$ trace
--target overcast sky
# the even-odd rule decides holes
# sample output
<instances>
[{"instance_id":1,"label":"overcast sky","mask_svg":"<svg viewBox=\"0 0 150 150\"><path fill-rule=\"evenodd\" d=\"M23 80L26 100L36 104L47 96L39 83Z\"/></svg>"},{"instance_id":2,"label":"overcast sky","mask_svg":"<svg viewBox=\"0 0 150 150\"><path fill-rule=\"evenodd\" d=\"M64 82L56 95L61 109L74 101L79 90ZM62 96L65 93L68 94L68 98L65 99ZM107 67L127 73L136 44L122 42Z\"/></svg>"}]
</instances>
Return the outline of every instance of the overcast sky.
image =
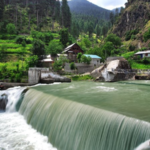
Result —
<instances>
[{"instance_id":1,"label":"overcast sky","mask_svg":"<svg viewBox=\"0 0 150 150\"><path fill-rule=\"evenodd\" d=\"M112 10L112 9L123 6L124 8L125 5L124 4L128 1L126 0L87 0L95 4L104 8Z\"/></svg>"}]
</instances>

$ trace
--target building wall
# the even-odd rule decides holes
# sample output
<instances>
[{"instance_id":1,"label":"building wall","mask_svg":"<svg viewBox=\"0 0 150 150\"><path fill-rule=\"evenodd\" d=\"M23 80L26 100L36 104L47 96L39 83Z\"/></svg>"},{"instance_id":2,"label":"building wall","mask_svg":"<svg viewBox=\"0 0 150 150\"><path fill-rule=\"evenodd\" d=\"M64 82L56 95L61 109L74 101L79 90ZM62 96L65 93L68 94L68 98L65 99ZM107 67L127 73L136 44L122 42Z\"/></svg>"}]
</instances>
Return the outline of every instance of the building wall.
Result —
<instances>
[{"instance_id":1,"label":"building wall","mask_svg":"<svg viewBox=\"0 0 150 150\"><path fill-rule=\"evenodd\" d=\"M150 54L143 54L143 58L146 57L150 57Z\"/></svg>"},{"instance_id":2,"label":"building wall","mask_svg":"<svg viewBox=\"0 0 150 150\"><path fill-rule=\"evenodd\" d=\"M92 72L95 68L94 64L90 64L90 65L83 63L75 63L75 65L77 69L77 73L82 74L88 72ZM70 69L70 64L69 63L65 63L64 71L66 72L73 73L74 71ZM98 64L100 65L96 67L98 67L102 64Z\"/></svg>"},{"instance_id":3,"label":"building wall","mask_svg":"<svg viewBox=\"0 0 150 150\"><path fill-rule=\"evenodd\" d=\"M92 58L91 63L92 64L96 67L96 66L100 66L100 59L96 58Z\"/></svg>"},{"instance_id":4,"label":"building wall","mask_svg":"<svg viewBox=\"0 0 150 150\"><path fill-rule=\"evenodd\" d=\"M28 73L28 83L31 84L35 84L39 83L41 76L41 71L49 71L49 69L47 68L29 68Z\"/></svg>"}]
</instances>

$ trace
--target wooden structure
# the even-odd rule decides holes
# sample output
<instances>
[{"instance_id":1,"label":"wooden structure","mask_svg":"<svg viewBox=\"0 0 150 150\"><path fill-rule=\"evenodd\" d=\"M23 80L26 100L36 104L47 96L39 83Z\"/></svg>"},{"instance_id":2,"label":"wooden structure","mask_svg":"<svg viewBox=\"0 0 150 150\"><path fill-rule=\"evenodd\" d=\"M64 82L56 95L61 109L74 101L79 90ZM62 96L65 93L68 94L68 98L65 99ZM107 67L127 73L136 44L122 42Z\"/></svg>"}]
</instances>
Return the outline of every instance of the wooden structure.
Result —
<instances>
[{"instance_id":1,"label":"wooden structure","mask_svg":"<svg viewBox=\"0 0 150 150\"><path fill-rule=\"evenodd\" d=\"M77 62L77 55L78 53L82 53L83 55L83 51L78 44L75 43L71 45L64 49L63 53L66 54L67 54L67 58L71 61L73 62Z\"/></svg>"},{"instance_id":2,"label":"wooden structure","mask_svg":"<svg viewBox=\"0 0 150 150\"><path fill-rule=\"evenodd\" d=\"M51 55L47 55L45 59L41 60L42 66L43 67L51 68L53 63L54 63L53 59L52 59Z\"/></svg>"},{"instance_id":3,"label":"wooden structure","mask_svg":"<svg viewBox=\"0 0 150 150\"><path fill-rule=\"evenodd\" d=\"M146 50L148 51L140 51L135 54L135 56L140 56L142 60L144 57L150 58L150 50Z\"/></svg>"}]
</instances>

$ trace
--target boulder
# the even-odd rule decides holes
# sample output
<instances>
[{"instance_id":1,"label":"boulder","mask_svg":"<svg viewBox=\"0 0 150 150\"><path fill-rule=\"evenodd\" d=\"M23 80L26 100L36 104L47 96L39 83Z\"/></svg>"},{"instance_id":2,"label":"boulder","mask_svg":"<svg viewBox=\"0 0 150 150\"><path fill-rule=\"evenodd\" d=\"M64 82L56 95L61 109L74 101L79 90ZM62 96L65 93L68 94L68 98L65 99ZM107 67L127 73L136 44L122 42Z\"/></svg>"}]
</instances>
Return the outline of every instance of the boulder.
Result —
<instances>
[{"instance_id":1,"label":"boulder","mask_svg":"<svg viewBox=\"0 0 150 150\"><path fill-rule=\"evenodd\" d=\"M6 94L4 94L0 96L0 111L5 111L7 103L8 103L8 99Z\"/></svg>"},{"instance_id":2,"label":"boulder","mask_svg":"<svg viewBox=\"0 0 150 150\"><path fill-rule=\"evenodd\" d=\"M101 81L106 81L110 82L115 81L127 80L133 78L135 76L136 72L135 70L132 70L128 62L125 58L121 57L110 57L112 58L108 58L106 62L105 61L104 65L98 68L91 72L91 76L95 78L96 80Z\"/></svg>"}]
</instances>

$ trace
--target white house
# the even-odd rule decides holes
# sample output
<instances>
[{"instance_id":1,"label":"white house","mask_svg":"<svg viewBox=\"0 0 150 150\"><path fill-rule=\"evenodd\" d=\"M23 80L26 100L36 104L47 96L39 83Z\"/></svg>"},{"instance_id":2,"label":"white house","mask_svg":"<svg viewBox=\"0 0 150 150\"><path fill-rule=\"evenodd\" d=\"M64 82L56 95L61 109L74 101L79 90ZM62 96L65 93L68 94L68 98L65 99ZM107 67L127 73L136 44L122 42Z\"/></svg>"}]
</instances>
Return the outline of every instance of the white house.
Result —
<instances>
[{"instance_id":1,"label":"white house","mask_svg":"<svg viewBox=\"0 0 150 150\"><path fill-rule=\"evenodd\" d=\"M44 67L48 67L48 68L52 67L52 65L54 62L51 56L52 55L47 55L45 59L41 60L42 66Z\"/></svg>"},{"instance_id":2,"label":"white house","mask_svg":"<svg viewBox=\"0 0 150 150\"><path fill-rule=\"evenodd\" d=\"M100 65L100 63L101 57L100 57L96 55L84 54L84 56L92 58L91 59L91 65L92 63L95 67Z\"/></svg>"},{"instance_id":3,"label":"white house","mask_svg":"<svg viewBox=\"0 0 150 150\"><path fill-rule=\"evenodd\" d=\"M146 57L150 57L150 50L146 50L148 51L141 51L136 53L135 55L138 56L138 55L142 58Z\"/></svg>"}]
</instances>

